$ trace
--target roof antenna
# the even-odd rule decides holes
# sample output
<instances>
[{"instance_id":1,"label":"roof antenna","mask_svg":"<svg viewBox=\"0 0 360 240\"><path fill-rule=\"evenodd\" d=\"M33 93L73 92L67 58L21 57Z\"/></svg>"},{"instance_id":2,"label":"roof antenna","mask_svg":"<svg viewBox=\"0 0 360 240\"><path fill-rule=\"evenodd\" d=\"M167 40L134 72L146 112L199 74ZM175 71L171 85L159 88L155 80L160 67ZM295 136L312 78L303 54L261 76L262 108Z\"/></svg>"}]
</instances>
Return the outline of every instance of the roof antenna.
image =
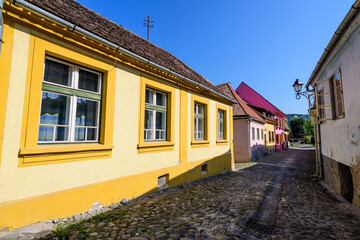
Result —
<instances>
[{"instance_id":1,"label":"roof antenna","mask_svg":"<svg viewBox=\"0 0 360 240\"><path fill-rule=\"evenodd\" d=\"M148 16L147 20L143 20L145 21L144 26L148 27L147 28L147 39L149 42L149 28L153 28L153 24L149 24L154 22L154 21L149 19L151 18Z\"/></svg>"}]
</instances>

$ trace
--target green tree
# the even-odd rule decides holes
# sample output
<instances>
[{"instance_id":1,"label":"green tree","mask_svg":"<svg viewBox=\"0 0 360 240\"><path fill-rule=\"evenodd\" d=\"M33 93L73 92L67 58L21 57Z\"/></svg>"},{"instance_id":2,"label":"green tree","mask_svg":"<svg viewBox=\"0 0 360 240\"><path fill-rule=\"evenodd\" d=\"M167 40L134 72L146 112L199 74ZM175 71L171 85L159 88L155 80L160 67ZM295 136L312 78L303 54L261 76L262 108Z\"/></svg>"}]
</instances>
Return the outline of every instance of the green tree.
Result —
<instances>
[{"instance_id":1,"label":"green tree","mask_svg":"<svg viewBox=\"0 0 360 240\"><path fill-rule=\"evenodd\" d=\"M297 138L301 137L300 133L304 133L304 129L305 119L302 117L298 118L295 118L290 121L290 126L293 137Z\"/></svg>"},{"instance_id":2,"label":"green tree","mask_svg":"<svg viewBox=\"0 0 360 240\"><path fill-rule=\"evenodd\" d=\"M310 122L312 121L306 121L304 125L304 129L305 133L310 134L311 139L311 143L314 143L314 125Z\"/></svg>"}]
</instances>

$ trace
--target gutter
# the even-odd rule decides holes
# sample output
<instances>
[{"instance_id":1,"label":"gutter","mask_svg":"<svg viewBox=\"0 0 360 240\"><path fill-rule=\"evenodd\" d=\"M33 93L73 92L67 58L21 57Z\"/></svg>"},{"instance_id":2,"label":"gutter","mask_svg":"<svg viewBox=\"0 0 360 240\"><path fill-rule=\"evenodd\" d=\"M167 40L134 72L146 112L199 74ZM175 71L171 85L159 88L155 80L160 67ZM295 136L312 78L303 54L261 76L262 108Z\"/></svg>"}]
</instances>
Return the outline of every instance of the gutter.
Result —
<instances>
[{"instance_id":1,"label":"gutter","mask_svg":"<svg viewBox=\"0 0 360 240\"><path fill-rule=\"evenodd\" d=\"M148 65L155 67L178 77L186 81L210 92L227 100L233 102L231 103L236 103L236 101L201 84L195 81L173 71L160 65L149 60L126 49L105 39L86 30L82 28L77 26L74 24L56 16L55 15L44 10L24 0L13 0L13 5L24 7L46 17L67 27L71 29L75 32L79 33L107 45L113 49L121 52L142 62Z\"/></svg>"},{"instance_id":2,"label":"gutter","mask_svg":"<svg viewBox=\"0 0 360 240\"><path fill-rule=\"evenodd\" d=\"M3 34L4 24L2 14L3 4L4 0L0 0L0 56L1 54L1 49L3 42L4 44L2 37L3 39Z\"/></svg>"},{"instance_id":3,"label":"gutter","mask_svg":"<svg viewBox=\"0 0 360 240\"><path fill-rule=\"evenodd\" d=\"M306 85L306 90L310 91L309 87L313 82L315 77L318 73L325 62L330 55L333 50L338 42L350 25L350 24L354 18L355 18L359 11L360 7L360 0L357 0L352 6L351 8L337 29L334 34L322 55L310 77Z\"/></svg>"}]
</instances>

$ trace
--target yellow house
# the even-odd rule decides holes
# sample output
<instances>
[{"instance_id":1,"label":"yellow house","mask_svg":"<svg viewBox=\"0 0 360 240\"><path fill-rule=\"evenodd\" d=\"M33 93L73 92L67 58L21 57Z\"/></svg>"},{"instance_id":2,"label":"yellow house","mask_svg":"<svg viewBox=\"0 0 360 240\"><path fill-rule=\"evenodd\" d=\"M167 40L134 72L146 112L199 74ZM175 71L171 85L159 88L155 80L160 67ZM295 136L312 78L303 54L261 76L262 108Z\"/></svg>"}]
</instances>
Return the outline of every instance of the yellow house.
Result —
<instances>
[{"instance_id":1,"label":"yellow house","mask_svg":"<svg viewBox=\"0 0 360 240\"><path fill-rule=\"evenodd\" d=\"M0 227L17 228L34 222L55 218L61 218L87 211L97 202L107 206L124 198L131 199L163 187L176 185L232 170L233 166L232 143L232 100L219 89L172 55L120 26L93 12L73 0L58 0L56 7L52 0L22 0L12 1L4 0L2 14L4 20L0 62Z\"/></svg>"}]
</instances>

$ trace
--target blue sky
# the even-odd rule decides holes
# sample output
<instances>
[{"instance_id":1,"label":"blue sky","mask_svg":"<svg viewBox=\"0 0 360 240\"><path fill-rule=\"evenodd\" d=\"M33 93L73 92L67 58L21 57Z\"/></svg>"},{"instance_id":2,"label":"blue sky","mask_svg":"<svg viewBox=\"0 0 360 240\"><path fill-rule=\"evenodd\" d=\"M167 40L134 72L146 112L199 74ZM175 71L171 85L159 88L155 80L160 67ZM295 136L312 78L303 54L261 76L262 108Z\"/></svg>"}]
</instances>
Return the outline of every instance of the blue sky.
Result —
<instances>
[{"instance_id":1,"label":"blue sky","mask_svg":"<svg viewBox=\"0 0 360 240\"><path fill-rule=\"evenodd\" d=\"M304 97L296 101L292 85L297 77L306 84L317 62L334 33L354 2L341 0L304 0L300 1L286 0L185 0L178 1L162 0L101 0L76 0L80 3L146 39L147 30L142 24L149 14L150 19L154 20L154 28L150 29L150 41L156 45L173 54L203 76L217 85L229 81L235 90L242 80L257 91L285 113L307 113L307 101Z\"/></svg>"}]
</instances>

